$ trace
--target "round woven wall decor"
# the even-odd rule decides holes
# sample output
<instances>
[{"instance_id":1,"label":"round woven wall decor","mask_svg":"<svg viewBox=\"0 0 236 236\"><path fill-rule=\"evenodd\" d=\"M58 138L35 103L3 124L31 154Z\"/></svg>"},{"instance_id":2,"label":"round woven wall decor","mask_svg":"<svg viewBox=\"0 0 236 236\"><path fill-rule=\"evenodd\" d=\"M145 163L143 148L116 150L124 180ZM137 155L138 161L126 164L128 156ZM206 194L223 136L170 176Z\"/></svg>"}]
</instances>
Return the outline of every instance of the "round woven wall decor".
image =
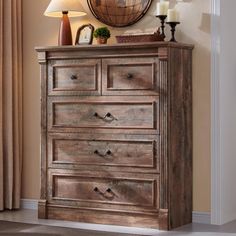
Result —
<instances>
[{"instance_id":1,"label":"round woven wall decor","mask_svg":"<svg viewBox=\"0 0 236 236\"><path fill-rule=\"evenodd\" d=\"M93 15L100 21L106 24L107 25L115 27L123 27L131 25L135 23L141 19L146 13L148 10L152 2L152 0L87 0L88 4L89 7Z\"/></svg>"}]
</instances>

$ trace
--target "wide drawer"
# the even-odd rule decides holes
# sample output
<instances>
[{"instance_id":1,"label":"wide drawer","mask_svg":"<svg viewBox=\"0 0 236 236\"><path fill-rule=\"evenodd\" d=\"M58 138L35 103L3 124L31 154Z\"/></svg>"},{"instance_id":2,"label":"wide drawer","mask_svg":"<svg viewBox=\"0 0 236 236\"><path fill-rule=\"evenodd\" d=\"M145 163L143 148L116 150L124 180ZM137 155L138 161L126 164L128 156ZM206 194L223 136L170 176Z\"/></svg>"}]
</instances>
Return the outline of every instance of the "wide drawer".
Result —
<instances>
[{"instance_id":1,"label":"wide drawer","mask_svg":"<svg viewBox=\"0 0 236 236\"><path fill-rule=\"evenodd\" d=\"M129 58L105 59L102 60L103 90L103 95L157 95L159 92L158 88L159 80L159 73L158 75L159 67L159 61L158 57L152 57L138 58L133 57Z\"/></svg>"},{"instance_id":2,"label":"wide drawer","mask_svg":"<svg viewBox=\"0 0 236 236\"><path fill-rule=\"evenodd\" d=\"M97 59L77 59L75 60L53 60L49 61L48 72L48 91L49 95L101 95L101 60Z\"/></svg>"},{"instance_id":3,"label":"wide drawer","mask_svg":"<svg viewBox=\"0 0 236 236\"><path fill-rule=\"evenodd\" d=\"M100 169L101 167L108 168L108 167L119 170L122 166L122 170L135 171L154 171L159 172L159 137L155 135L136 136L119 134L114 135L110 134L87 134L59 133L57 134L49 134L48 139L48 150L49 164L51 167L76 168L84 169L86 164L86 169L88 169L90 165L94 169Z\"/></svg>"},{"instance_id":4,"label":"wide drawer","mask_svg":"<svg viewBox=\"0 0 236 236\"><path fill-rule=\"evenodd\" d=\"M118 210L131 210L145 209L148 211L157 211L159 208L159 176L138 174L118 173L105 173L97 172L93 173L89 172L76 172L57 170L50 170L49 173L49 192L49 202L51 202L70 206L73 205L79 207L98 208Z\"/></svg>"},{"instance_id":5,"label":"wide drawer","mask_svg":"<svg viewBox=\"0 0 236 236\"><path fill-rule=\"evenodd\" d=\"M49 98L48 110L48 125L49 131L58 131L60 130L76 132L80 129L96 128L101 129L110 129L114 130L121 129L128 131L133 130L142 130L159 133L159 101L158 97L144 97L115 97L111 100L110 97L96 97L64 98L55 98L53 97Z\"/></svg>"}]
</instances>

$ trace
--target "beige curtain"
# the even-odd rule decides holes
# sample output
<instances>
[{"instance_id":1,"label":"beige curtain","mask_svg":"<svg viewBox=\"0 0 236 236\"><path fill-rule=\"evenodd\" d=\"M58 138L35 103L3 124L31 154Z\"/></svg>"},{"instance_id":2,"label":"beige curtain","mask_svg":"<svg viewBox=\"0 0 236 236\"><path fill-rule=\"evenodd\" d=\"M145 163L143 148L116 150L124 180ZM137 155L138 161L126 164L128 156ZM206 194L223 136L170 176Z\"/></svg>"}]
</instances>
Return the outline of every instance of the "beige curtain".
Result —
<instances>
[{"instance_id":1,"label":"beige curtain","mask_svg":"<svg viewBox=\"0 0 236 236\"><path fill-rule=\"evenodd\" d=\"M0 0L0 79L0 210L9 209L16 209L20 207L21 178L22 160L22 36L21 13L21 0Z\"/></svg>"}]
</instances>

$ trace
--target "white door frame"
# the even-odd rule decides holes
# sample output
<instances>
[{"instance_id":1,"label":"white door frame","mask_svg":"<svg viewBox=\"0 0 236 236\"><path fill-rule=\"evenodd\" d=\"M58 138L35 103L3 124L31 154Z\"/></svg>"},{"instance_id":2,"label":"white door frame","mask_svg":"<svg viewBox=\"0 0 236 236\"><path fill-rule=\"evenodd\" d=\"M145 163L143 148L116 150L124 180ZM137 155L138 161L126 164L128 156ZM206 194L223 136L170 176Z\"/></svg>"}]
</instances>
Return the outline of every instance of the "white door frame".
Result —
<instances>
[{"instance_id":1,"label":"white door frame","mask_svg":"<svg viewBox=\"0 0 236 236\"><path fill-rule=\"evenodd\" d=\"M221 163L222 159L220 143L220 100L219 102L220 94L220 65L219 67L220 61L220 0L211 0L211 35L212 41L211 72L211 223L219 225L222 223L221 213L221 196L222 192L221 179Z\"/></svg>"}]
</instances>

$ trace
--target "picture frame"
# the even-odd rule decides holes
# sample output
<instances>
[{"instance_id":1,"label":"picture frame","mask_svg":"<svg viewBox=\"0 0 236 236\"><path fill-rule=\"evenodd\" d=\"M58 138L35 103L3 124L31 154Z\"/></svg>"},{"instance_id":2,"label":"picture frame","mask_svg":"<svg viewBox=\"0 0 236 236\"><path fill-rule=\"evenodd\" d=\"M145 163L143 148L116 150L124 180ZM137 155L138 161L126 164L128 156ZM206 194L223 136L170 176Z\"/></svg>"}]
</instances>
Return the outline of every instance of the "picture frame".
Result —
<instances>
[{"instance_id":1,"label":"picture frame","mask_svg":"<svg viewBox=\"0 0 236 236\"><path fill-rule=\"evenodd\" d=\"M94 26L90 24L85 24L78 28L76 36L75 45L88 45L92 44L93 40L93 38Z\"/></svg>"}]
</instances>

